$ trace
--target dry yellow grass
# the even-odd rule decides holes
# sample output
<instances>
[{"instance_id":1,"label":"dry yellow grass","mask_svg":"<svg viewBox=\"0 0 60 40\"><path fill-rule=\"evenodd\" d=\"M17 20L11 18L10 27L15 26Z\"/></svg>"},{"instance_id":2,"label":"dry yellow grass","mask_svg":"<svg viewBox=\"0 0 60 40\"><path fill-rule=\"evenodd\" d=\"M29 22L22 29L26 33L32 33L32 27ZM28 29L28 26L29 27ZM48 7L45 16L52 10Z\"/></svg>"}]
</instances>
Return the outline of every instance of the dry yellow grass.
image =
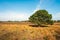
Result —
<instances>
[{"instance_id":1,"label":"dry yellow grass","mask_svg":"<svg viewBox=\"0 0 60 40\"><path fill-rule=\"evenodd\" d=\"M58 39L60 38L56 39L56 35L60 35L55 32L60 32L60 25L57 24L60 24L60 23L56 23L53 25L49 25L49 27L32 27L28 25L30 24L24 23L0 23L0 40L60 40Z\"/></svg>"}]
</instances>

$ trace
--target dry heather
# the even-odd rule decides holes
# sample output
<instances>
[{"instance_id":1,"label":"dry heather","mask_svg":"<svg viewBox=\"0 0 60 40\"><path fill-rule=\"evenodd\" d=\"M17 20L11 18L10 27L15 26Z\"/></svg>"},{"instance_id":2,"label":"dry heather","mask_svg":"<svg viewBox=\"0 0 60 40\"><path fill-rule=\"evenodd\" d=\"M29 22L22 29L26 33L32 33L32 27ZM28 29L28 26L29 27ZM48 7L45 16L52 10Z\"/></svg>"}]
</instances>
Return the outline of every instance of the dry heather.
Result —
<instances>
[{"instance_id":1,"label":"dry heather","mask_svg":"<svg viewBox=\"0 0 60 40\"><path fill-rule=\"evenodd\" d=\"M60 40L60 23L56 23L53 25L49 25L49 27L32 27L28 25L30 24L26 23L0 23L0 40Z\"/></svg>"}]
</instances>

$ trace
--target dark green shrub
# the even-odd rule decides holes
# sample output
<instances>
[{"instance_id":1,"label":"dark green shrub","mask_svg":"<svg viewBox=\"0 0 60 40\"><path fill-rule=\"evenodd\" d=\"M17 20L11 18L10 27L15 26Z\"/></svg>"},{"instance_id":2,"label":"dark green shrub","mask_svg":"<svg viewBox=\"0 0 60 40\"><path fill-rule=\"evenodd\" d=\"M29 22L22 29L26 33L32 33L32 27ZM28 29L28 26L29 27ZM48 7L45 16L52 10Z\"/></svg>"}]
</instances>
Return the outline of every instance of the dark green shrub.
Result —
<instances>
[{"instance_id":1,"label":"dark green shrub","mask_svg":"<svg viewBox=\"0 0 60 40\"><path fill-rule=\"evenodd\" d=\"M52 15L51 14L47 14L49 13L45 10L40 10L36 11L33 15L30 16L29 21L40 26L43 24L45 25L46 24L51 24L52 26L53 22L51 19L52 19Z\"/></svg>"}]
</instances>

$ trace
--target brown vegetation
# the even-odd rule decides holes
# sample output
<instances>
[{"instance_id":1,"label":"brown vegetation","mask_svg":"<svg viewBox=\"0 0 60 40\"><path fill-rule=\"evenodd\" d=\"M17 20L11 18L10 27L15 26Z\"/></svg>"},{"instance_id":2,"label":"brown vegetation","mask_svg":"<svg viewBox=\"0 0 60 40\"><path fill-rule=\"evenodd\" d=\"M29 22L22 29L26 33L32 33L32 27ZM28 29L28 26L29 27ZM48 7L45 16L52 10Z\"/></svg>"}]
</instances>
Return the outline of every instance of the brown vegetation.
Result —
<instances>
[{"instance_id":1,"label":"brown vegetation","mask_svg":"<svg viewBox=\"0 0 60 40\"><path fill-rule=\"evenodd\" d=\"M34 27L28 26L32 23L26 22L12 22L14 23L10 22L4 22L0 23L0 40L60 40L60 23L56 23L53 25L47 25L50 27Z\"/></svg>"}]
</instances>

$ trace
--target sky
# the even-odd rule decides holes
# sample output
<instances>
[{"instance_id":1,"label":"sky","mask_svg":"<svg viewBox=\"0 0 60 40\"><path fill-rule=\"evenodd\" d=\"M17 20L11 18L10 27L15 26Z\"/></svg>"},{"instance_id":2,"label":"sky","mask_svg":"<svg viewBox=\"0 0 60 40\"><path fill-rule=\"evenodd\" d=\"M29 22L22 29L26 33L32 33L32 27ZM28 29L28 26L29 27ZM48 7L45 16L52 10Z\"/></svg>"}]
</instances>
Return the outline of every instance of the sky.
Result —
<instances>
[{"instance_id":1,"label":"sky","mask_svg":"<svg viewBox=\"0 0 60 40\"><path fill-rule=\"evenodd\" d=\"M44 9L48 11L50 15L51 13L52 15L52 19L55 20L60 20L60 0L0 0L0 21L10 21L8 20L13 21L21 21L28 20L29 17L36 11L40 9L40 10Z\"/></svg>"}]
</instances>

